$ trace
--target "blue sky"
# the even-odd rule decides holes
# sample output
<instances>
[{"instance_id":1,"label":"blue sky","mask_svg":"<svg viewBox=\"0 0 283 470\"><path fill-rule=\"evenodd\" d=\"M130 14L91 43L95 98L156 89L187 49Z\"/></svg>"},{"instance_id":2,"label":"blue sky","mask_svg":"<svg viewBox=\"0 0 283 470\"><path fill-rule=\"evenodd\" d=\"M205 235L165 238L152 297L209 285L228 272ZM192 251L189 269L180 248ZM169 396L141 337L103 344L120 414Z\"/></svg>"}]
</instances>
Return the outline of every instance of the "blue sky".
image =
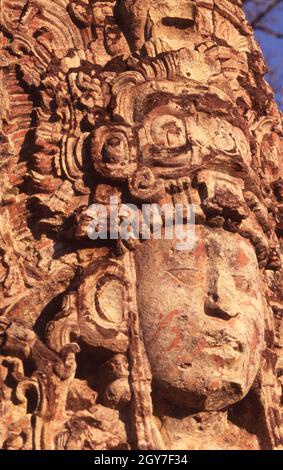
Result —
<instances>
[{"instance_id":1,"label":"blue sky","mask_svg":"<svg viewBox=\"0 0 283 470\"><path fill-rule=\"evenodd\" d=\"M255 31L256 37L262 49L268 66L270 70L269 74L266 78L276 91L276 99L282 111L283 109L283 39L276 38L271 35L261 31ZM262 23L270 29L271 28L276 32L283 34L283 2L281 2L272 12L268 14ZM249 12L252 16L253 11Z\"/></svg>"}]
</instances>

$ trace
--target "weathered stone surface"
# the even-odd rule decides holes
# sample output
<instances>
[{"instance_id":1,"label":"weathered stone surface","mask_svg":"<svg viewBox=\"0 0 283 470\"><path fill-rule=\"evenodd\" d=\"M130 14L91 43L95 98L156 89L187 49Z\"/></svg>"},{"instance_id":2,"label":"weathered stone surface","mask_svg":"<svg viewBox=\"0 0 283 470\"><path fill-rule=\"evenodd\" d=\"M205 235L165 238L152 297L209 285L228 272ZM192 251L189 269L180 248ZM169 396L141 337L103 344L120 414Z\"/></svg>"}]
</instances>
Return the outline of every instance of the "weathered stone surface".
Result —
<instances>
[{"instance_id":1,"label":"weathered stone surface","mask_svg":"<svg viewBox=\"0 0 283 470\"><path fill-rule=\"evenodd\" d=\"M263 78L266 68L250 27L245 20L240 0L107 0L2 0L0 21L2 50L0 64L1 100L0 319L0 449L277 449L283 446L282 407L283 364L283 293L282 256L283 208L282 117L275 104L273 92ZM109 215L113 195L121 203L194 203L196 211L196 247L190 251L176 251L176 239L126 243L122 240L91 241L87 233L90 218L87 208L92 202L102 204Z\"/></svg>"}]
</instances>

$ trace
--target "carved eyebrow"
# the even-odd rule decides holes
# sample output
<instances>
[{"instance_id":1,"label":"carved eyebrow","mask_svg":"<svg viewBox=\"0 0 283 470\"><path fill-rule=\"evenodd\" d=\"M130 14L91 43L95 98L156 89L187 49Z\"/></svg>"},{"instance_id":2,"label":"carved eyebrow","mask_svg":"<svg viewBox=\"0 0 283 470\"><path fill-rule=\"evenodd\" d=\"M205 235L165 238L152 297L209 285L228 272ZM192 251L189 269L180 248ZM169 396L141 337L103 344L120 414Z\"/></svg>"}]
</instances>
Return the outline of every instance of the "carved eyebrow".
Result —
<instances>
[{"instance_id":1,"label":"carved eyebrow","mask_svg":"<svg viewBox=\"0 0 283 470\"><path fill-rule=\"evenodd\" d=\"M198 270L191 268L193 269L187 268L183 269L181 268L179 269L166 270L165 272L177 281L183 285L186 286L186 285L182 280L178 278L174 275L174 270L175 272L182 271L198 271Z\"/></svg>"},{"instance_id":2,"label":"carved eyebrow","mask_svg":"<svg viewBox=\"0 0 283 470\"><path fill-rule=\"evenodd\" d=\"M233 278L234 277L245 278L251 280L251 277L246 274L242 274L232 273Z\"/></svg>"},{"instance_id":3,"label":"carved eyebrow","mask_svg":"<svg viewBox=\"0 0 283 470\"><path fill-rule=\"evenodd\" d=\"M183 271L196 271L201 272L201 270L196 268L186 267L185 268L181 267L179 268L173 268L165 271L168 271L166 272Z\"/></svg>"}]
</instances>

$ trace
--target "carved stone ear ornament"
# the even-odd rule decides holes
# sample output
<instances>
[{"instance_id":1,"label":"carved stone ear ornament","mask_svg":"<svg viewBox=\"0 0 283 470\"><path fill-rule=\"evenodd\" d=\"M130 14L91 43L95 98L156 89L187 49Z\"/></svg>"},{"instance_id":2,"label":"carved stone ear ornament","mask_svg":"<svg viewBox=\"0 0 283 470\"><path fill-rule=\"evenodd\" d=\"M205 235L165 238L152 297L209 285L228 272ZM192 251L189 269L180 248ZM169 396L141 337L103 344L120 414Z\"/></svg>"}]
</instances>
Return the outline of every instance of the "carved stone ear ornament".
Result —
<instances>
[{"instance_id":1,"label":"carved stone ear ornament","mask_svg":"<svg viewBox=\"0 0 283 470\"><path fill-rule=\"evenodd\" d=\"M125 352L128 346L127 329L128 320L125 305L127 301L127 284L125 280L124 267L120 263L113 260L104 259L88 267L84 274L83 280L77 291L76 299L78 315L78 323L81 337L86 343L95 347L104 347L117 352Z\"/></svg>"},{"instance_id":2,"label":"carved stone ear ornament","mask_svg":"<svg viewBox=\"0 0 283 470\"><path fill-rule=\"evenodd\" d=\"M96 128L92 137L92 157L96 171L102 176L116 180L125 180L132 174L136 167L136 149L131 143L132 137L130 128L125 127L114 124Z\"/></svg>"},{"instance_id":3,"label":"carved stone ear ornament","mask_svg":"<svg viewBox=\"0 0 283 470\"><path fill-rule=\"evenodd\" d=\"M65 306L69 314L60 317L52 323L52 329L48 328L49 344L56 345L54 340L58 334L61 322L65 323L69 333L73 334L74 329L70 330L71 324L72 309L76 307L77 317L77 322L79 329L78 336L89 345L103 347L116 352L108 363L111 373L112 379L106 389L103 402L112 408L119 408L127 405L130 401L133 393L135 406L135 424L139 448L154 448L163 446L161 438L153 420L150 402L150 389L151 377L149 368L139 335L139 322L137 313L134 313L136 298L133 267L130 253L126 253L119 262L106 260L95 265L90 265L86 270L77 294L72 294ZM69 354L76 354L79 350L77 344L67 344L60 348L60 358L68 358ZM124 302L121 297L121 319L117 318L117 289L123 289ZM91 317L86 307L90 304L90 296L93 300ZM64 379L69 378L64 371L59 368L58 373ZM130 327L129 344L121 332L128 333ZM127 355L130 350L131 360L129 369ZM95 304L96 314L92 313ZM114 296L111 301L111 289ZM75 296L77 299L74 305ZM112 316L115 311L115 318Z\"/></svg>"}]
</instances>

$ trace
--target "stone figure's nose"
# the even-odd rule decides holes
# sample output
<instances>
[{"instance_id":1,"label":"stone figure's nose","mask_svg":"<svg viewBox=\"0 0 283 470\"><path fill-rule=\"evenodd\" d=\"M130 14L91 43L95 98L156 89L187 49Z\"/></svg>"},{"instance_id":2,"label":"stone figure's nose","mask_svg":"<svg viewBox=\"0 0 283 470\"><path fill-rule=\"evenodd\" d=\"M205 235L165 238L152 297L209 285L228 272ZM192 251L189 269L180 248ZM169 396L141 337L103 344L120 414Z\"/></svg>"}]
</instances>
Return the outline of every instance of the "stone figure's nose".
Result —
<instances>
[{"instance_id":1,"label":"stone figure's nose","mask_svg":"<svg viewBox=\"0 0 283 470\"><path fill-rule=\"evenodd\" d=\"M215 271L210 275L209 282L209 289L205 303L205 312L207 315L217 317L226 320L230 319L237 316L239 312L237 306L237 294L234 280L230 273L222 268L220 272Z\"/></svg>"}]
</instances>

